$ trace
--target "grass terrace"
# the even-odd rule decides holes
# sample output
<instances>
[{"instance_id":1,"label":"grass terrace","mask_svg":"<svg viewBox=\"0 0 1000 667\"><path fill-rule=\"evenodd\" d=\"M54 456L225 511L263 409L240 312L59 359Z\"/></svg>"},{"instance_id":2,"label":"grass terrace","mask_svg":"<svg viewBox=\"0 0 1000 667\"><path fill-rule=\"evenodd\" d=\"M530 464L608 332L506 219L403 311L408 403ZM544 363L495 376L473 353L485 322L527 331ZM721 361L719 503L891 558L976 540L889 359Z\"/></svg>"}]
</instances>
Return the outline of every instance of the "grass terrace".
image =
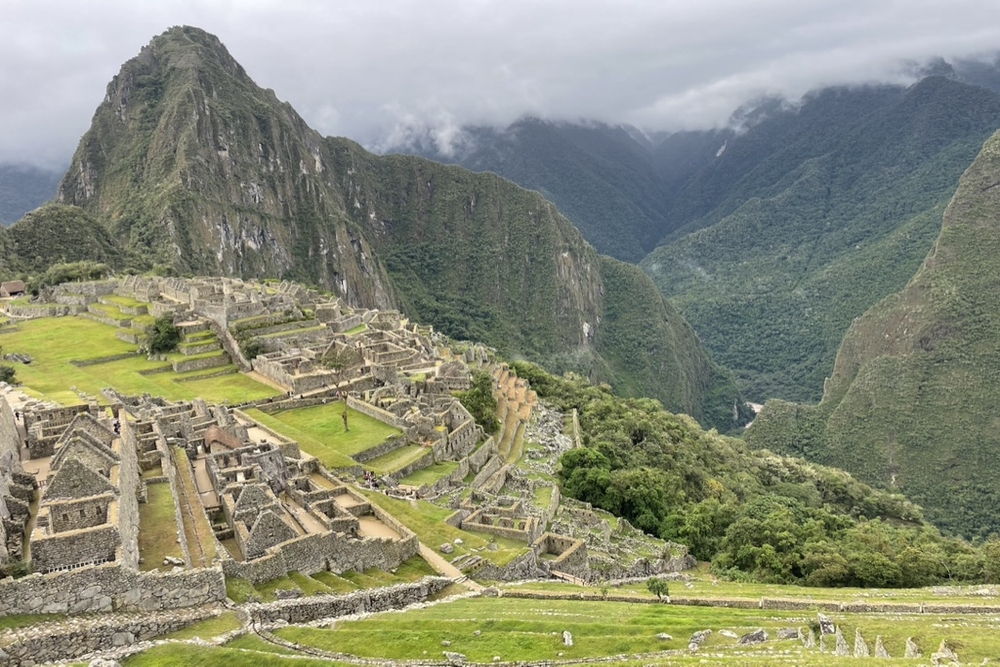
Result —
<instances>
[{"instance_id":1,"label":"grass terrace","mask_svg":"<svg viewBox=\"0 0 1000 667\"><path fill-rule=\"evenodd\" d=\"M365 467L381 474L391 474L401 469L419 459L428 453L428 449L419 445L413 444L401 447L379 457L370 460L364 463Z\"/></svg>"},{"instance_id":2,"label":"grass terrace","mask_svg":"<svg viewBox=\"0 0 1000 667\"><path fill-rule=\"evenodd\" d=\"M350 456L380 444L391 437L401 435L401 431L348 407L348 431L344 431L342 415L345 405L339 401L330 403L284 411L272 414L273 418L311 436L315 439L343 454Z\"/></svg>"},{"instance_id":3,"label":"grass terrace","mask_svg":"<svg viewBox=\"0 0 1000 667\"><path fill-rule=\"evenodd\" d=\"M399 481L399 483L418 487L428 484L432 484L449 475L457 469L459 464L457 461L442 461L412 473Z\"/></svg>"},{"instance_id":4,"label":"grass terrace","mask_svg":"<svg viewBox=\"0 0 1000 667\"><path fill-rule=\"evenodd\" d=\"M140 376L139 371L166 370L170 365L159 361L150 361L144 356L135 354L126 358L84 366L76 366L69 362L102 359L135 352L136 346L116 339L114 328L95 321L76 317L30 319L19 323L17 331L0 334L0 343L7 352L18 352L32 355L32 364L18 366L18 379L33 393L65 405L78 405L83 401L70 387L94 396L99 396L102 389L110 385L127 394L140 394L145 392L172 400L190 400L200 397L210 402L235 403L275 396L275 390L244 375L238 374L181 382L175 380L194 377L211 371L176 374L171 371Z\"/></svg>"},{"instance_id":5,"label":"grass terrace","mask_svg":"<svg viewBox=\"0 0 1000 667\"><path fill-rule=\"evenodd\" d=\"M148 484L148 502L139 506L140 529L138 537L139 553L144 562L140 567L141 571L156 570L169 571L173 566L163 566L164 557L170 556L183 559L183 551L177 542L178 530L176 519L174 498L169 483Z\"/></svg>"},{"instance_id":6,"label":"grass terrace","mask_svg":"<svg viewBox=\"0 0 1000 667\"><path fill-rule=\"evenodd\" d=\"M201 621L182 629L163 636L163 639L185 640L194 638L209 639L237 629L241 627L240 623L234 612L226 612L219 616Z\"/></svg>"},{"instance_id":7,"label":"grass terrace","mask_svg":"<svg viewBox=\"0 0 1000 667\"><path fill-rule=\"evenodd\" d=\"M438 574L419 556L414 556L399 566L395 571L389 572L377 569L369 569L364 572L348 571L338 575L328 571L322 571L309 576L294 571L271 581L255 586L244 580L235 578L227 578L227 596L238 603L242 603L252 599L268 602L278 599L276 592L280 590L299 590L303 596L330 594L345 594L358 590L390 586L402 583L415 582L426 576L432 576Z\"/></svg>"}]
</instances>

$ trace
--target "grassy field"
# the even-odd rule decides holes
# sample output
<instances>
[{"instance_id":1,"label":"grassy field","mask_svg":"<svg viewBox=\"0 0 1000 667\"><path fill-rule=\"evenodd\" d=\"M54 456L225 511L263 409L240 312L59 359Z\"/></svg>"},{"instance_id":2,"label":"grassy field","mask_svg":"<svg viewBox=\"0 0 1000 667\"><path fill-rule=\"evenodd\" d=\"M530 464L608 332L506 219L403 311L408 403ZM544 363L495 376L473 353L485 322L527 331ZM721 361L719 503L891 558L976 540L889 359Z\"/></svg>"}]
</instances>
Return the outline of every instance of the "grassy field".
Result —
<instances>
[{"instance_id":1,"label":"grassy field","mask_svg":"<svg viewBox=\"0 0 1000 667\"><path fill-rule=\"evenodd\" d=\"M168 571L173 567L162 565L164 557L171 556L183 559L182 549L177 542L178 530L175 514L175 505L170 485L166 483L148 485L148 502L139 506L140 529L138 537L139 553L144 562L140 567L141 571L158 569Z\"/></svg>"},{"instance_id":2,"label":"grassy field","mask_svg":"<svg viewBox=\"0 0 1000 667\"><path fill-rule=\"evenodd\" d=\"M713 629L693 664L767 665L776 664L817 665L857 665L857 659L837 659L816 649L805 649L798 640L775 640L779 628L807 628L816 621L815 613L785 612L598 602L472 598L399 614L374 615L363 620L338 623L331 629L288 627L275 632L282 638L330 651L338 651L363 657L418 660L440 659L444 640L451 643L447 650L463 653L473 662L491 662L496 655L505 661L571 660L606 656L642 654L681 649L686 653L687 641L695 631ZM886 617L874 615L830 614L853 646L854 630L858 627L873 650L876 636L881 635L893 660L881 660L878 664L913 665L917 661L901 659L905 639L912 636L926 656L936 649L943 638L958 643L962 664L978 664L985 658L997 658L997 641L989 631L997 619L975 616L959 619L928 615ZM737 647L735 640L718 633L722 629L741 635L764 627L772 640L759 647ZM666 656L643 660L641 664L690 664L687 657ZM573 634L573 646L563 645L563 630ZM659 632L671 635L671 640L656 639Z\"/></svg>"},{"instance_id":3,"label":"grassy field","mask_svg":"<svg viewBox=\"0 0 1000 667\"><path fill-rule=\"evenodd\" d=\"M432 484L449 475L458 467L458 461L442 461L434 464L423 469L413 473L398 481L403 484L419 487L426 484Z\"/></svg>"},{"instance_id":4,"label":"grassy field","mask_svg":"<svg viewBox=\"0 0 1000 667\"><path fill-rule=\"evenodd\" d=\"M234 612L227 612L218 616L195 623L187 627L164 636L163 639L174 639L183 640L195 638L207 639L215 637L239 628L240 623Z\"/></svg>"},{"instance_id":5,"label":"grassy field","mask_svg":"<svg viewBox=\"0 0 1000 667\"><path fill-rule=\"evenodd\" d=\"M281 657L278 647L266 644L261 640L257 639L260 644L254 648L269 647L275 649L268 653L263 653L258 650L246 650L201 646L189 644L165 644L128 658L121 663L127 667L243 667L250 665L265 667L346 667L346 664L328 661L317 661L313 659Z\"/></svg>"},{"instance_id":6,"label":"grassy field","mask_svg":"<svg viewBox=\"0 0 1000 667\"><path fill-rule=\"evenodd\" d=\"M340 401L331 403L285 411L271 414L275 419L311 436L316 440L342 454L349 456L377 445L394 436L401 435L401 431L348 407L348 422L349 430L345 432L342 417L344 406Z\"/></svg>"},{"instance_id":7,"label":"grassy field","mask_svg":"<svg viewBox=\"0 0 1000 667\"><path fill-rule=\"evenodd\" d=\"M714 599L726 598L807 600L840 602L893 603L919 603L955 605L1000 605L1000 596L996 587L964 586L905 589L822 588L786 585L742 583L717 580L709 575L703 575L690 582L670 582L670 593L675 596ZM547 581L543 582L531 582L516 586L517 590L572 593L584 592L595 594L599 592L599 587L583 587L564 582ZM634 595L640 597L653 597L642 582L609 589L610 593Z\"/></svg>"},{"instance_id":8,"label":"grassy field","mask_svg":"<svg viewBox=\"0 0 1000 667\"><path fill-rule=\"evenodd\" d=\"M319 440L309 433L280 420L276 416L265 413L255 408L245 410L246 414L258 422L298 442L301 450L313 456L329 469L334 469L355 466L358 465L354 460Z\"/></svg>"},{"instance_id":9,"label":"grassy field","mask_svg":"<svg viewBox=\"0 0 1000 667\"><path fill-rule=\"evenodd\" d=\"M97 397L103 388L111 386L127 394L140 394L145 392L172 400L190 400L201 397L209 401L234 403L265 398L276 394L275 390L240 374L183 382L174 380L198 374L177 375L173 371L141 376L138 371L147 371L168 366L165 362L151 361L140 355L119 360L79 367L69 362L96 359L134 352L137 346L116 339L114 328L88 319L73 317L36 319L20 322L17 331L0 334L0 344L6 351L29 354L33 359L31 365L17 365L18 379L33 393L66 405L80 404L82 400L72 387Z\"/></svg>"}]
</instances>

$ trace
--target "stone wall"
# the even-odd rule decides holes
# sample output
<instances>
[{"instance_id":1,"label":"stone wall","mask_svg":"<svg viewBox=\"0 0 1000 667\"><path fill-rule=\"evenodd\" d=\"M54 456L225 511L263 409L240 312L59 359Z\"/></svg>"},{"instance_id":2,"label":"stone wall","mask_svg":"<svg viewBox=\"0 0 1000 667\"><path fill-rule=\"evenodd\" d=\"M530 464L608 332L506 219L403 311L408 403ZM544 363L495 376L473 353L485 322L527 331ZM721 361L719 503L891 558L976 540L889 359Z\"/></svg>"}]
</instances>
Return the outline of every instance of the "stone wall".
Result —
<instances>
[{"instance_id":1,"label":"stone wall","mask_svg":"<svg viewBox=\"0 0 1000 667\"><path fill-rule=\"evenodd\" d=\"M266 556L250 561L242 562L229 559L224 560L222 566L227 576L244 579L255 585L263 583L285 575L288 571L298 571L304 574L310 574L327 569L336 573L354 570L360 572L372 568L392 570L417 553L420 541L411 533L400 540L370 538L356 539L329 533L306 535L268 549ZM395 530L407 530L397 523Z\"/></svg>"},{"instance_id":2,"label":"stone wall","mask_svg":"<svg viewBox=\"0 0 1000 667\"><path fill-rule=\"evenodd\" d=\"M487 462L479 471L471 483L471 487L475 489L479 488L504 465L504 461L494 453Z\"/></svg>"},{"instance_id":3,"label":"stone wall","mask_svg":"<svg viewBox=\"0 0 1000 667\"><path fill-rule=\"evenodd\" d=\"M46 572L67 566L73 566L91 563L102 563L114 561L120 542L119 532L114 525L104 524L99 526L62 532L39 539L32 539L32 567L37 571Z\"/></svg>"},{"instance_id":4,"label":"stone wall","mask_svg":"<svg viewBox=\"0 0 1000 667\"><path fill-rule=\"evenodd\" d=\"M20 665L30 665L53 662L65 662L97 651L129 645L184 628L194 623L220 614L223 610L219 608L200 607L193 609L158 613L139 616L119 614L100 615L83 620L35 625L9 632L0 637L0 649L8 656L3 664Z\"/></svg>"},{"instance_id":5,"label":"stone wall","mask_svg":"<svg viewBox=\"0 0 1000 667\"><path fill-rule=\"evenodd\" d=\"M400 435L391 437L384 442L354 454L350 457L359 463L364 463L371 460L400 448L407 444L406 438Z\"/></svg>"},{"instance_id":6,"label":"stone wall","mask_svg":"<svg viewBox=\"0 0 1000 667\"><path fill-rule=\"evenodd\" d=\"M228 354L221 354L213 356L189 359L183 359L174 361L172 365L175 373L181 373L199 370L205 370L229 364L230 360Z\"/></svg>"},{"instance_id":7,"label":"stone wall","mask_svg":"<svg viewBox=\"0 0 1000 667\"><path fill-rule=\"evenodd\" d=\"M138 459L137 440L132 424L125 417L125 412L120 410L118 414L121 425L120 443L118 516L122 550L121 557L123 565L133 568L138 568L139 553L138 546L139 516L138 499L141 479Z\"/></svg>"},{"instance_id":8,"label":"stone wall","mask_svg":"<svg viewBox=\"0 0 1000 667\"><path fill-rule=\"evenodd\" d=\"M426 577L419 582L369 590L358 591L344 595L326 595L280 601L267 604L252 604L245 607L254 621L266 625L286 623L304 623L316 620L363 613L372 613L400 608L423 601L452 583L451 579L444 577Z\"/></svg>"},{"instance_id":9,"label":"stone wall","mask_svg":"<svg viewBox=\"0 0 1000 667\"><path fill-rule=\"evenodd\" d=\"M366 402L362 401L348 395L346 400L349 407L368 416L388 425L398 428L405 428L406 424L401 420L391 413Z\"/></svg>"},{"instance_id":10,"label":"stone wall","mask_svg":"<svg viewBox=\"0 0 1000 667\"><path fill-rule=\"evenodd\" d=\"M116 563L110 563L70 571L45 574L32 574L22 578L0 580L0 615L62 613L74 614L113 611L154 611L194 606L223 600L226 596L224 576L220 567L174 572L139 572Z\"/></svg>"}]
</instances>

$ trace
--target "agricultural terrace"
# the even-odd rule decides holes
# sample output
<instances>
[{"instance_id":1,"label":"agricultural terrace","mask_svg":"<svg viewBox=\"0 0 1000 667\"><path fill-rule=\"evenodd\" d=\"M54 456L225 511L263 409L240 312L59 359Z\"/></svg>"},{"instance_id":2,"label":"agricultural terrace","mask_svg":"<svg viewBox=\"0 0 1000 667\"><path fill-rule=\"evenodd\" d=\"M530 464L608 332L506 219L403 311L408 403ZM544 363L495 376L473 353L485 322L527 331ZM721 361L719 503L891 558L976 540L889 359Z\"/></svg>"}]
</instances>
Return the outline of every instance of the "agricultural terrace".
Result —
<instances>
[{"instance_id":1,"label":"agricultural terrace","mask_svg":"<svg viewBox=\"0 0 1000 667\"><path fill-rule=\"evenodd\" d=\"M32 364L16 366L17 376L27 393L66 405L80 404L83 400L77 392L99 397L102 389L110 386L123 393L134 395L146 393L172 400L191 400L199 398L218 403L238 403L266 398L277 393L274 389L236 372L235 368L175 373L170 362L188 357L178 354L167 355L167 361L152 361L139 354L119 359L114 357L136 352L136 345L116 339L116 327L80 317L59 317L18 321L17 330L0 332L0 344L5 351L31 355ZM109 360L87 365L75 365L71 362L85 362L103 359ZM216 375L225 370L233 371L226 374Z\"/></svg>"},{"instance_id":2,"label":"agricultural terrace","mask_svg":"<svg viewBox=\"0 0 1000 667\"><path fill-rule=\"evenodd\" d=\"M316 458L326 467L332 469L348 467L357 465L350 455L380 444L390 437L400 435L400 431L352 409L348 408L348 419L349 431L345 432L342 417L343 403L333 402L327 404L278 412L269 414L255 408L245 410L246 414L260 423L298 441L301 449Z\"/></svg>"}]
</instances>

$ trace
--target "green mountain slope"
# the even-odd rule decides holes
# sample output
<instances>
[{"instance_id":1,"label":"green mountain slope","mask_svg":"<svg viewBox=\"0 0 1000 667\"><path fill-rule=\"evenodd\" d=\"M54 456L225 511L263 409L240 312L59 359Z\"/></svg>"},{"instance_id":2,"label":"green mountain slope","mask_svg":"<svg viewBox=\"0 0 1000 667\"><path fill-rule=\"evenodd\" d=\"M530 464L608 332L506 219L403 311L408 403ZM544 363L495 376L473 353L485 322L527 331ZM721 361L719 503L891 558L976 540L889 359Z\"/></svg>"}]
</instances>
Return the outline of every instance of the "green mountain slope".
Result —
<instances>
[{"instance_id":1,"label":"green mountain slope","mask_svg":"<svg viewBox=\"0 0 1000 667\"><path fill-rule=\"evenodd\" d=\"M526 117L501 130L487 127L463 127L467 142L452 154L443 153L434 146L418 145L414 152L434 160L457 164L477 172L494 172L526 188L539 191L558 206L599 252L627 261L637 262L654 248L661 235L664 205L662 187L654 165L653 155L636 131L622 126L615 127L600 123L578 124L550 122Z\"/></svg>"},{"instance_id":2,"label":"green mountain slope","mask_svg":"<svg viewBox=\"0 0 1000 667\"><path fill-rule=\"evenodd\" d=\"M573 370L631 391L650 393L671 408L727 430L746 419L733 380L713 364L681 317L671 310L646 277L636 273L629 282L641 295L633 312L667 313L660 325L633 325L614 314L605 332L605 313L615 313L618 277L566 219L540 195L491 174L478 174L415 157L372 155L350 140L319 137L289 106L255 85L215 37L195 28L173 28L154 40L113 79L60 187L60 200L79 206L103 223L139 267L161 265L180 272L297 279L326 289L366 307L398 308L453 337L480 340L510 355L534 359L557 371ZM650 358L635 354L635 348L649 350Z\"/></svg>"},{"instance_id":3,"label":"green mountain slope","mask_svg":"<svg viewBox=\"0 0 1000 667\"><path fill-rule=\"evenodd\" d=\"M79 208L56 204L48 204L30 213L9 228L0 229L0 247L4 261L0 267L0 278L5 279L22 274L35 275L43 273L52 265L85 261L99 262L114 268L123 268L127 263L122 250L103 226L94 218Z\"/></svg>"},{"instance_id":4,"label":"green mountain slope","mask_svg":"<svg viewBox=\"0 0 1000 667\"><path fill-rule=\"evenodd\" d=\"M777 113L734 140L718 160L687 183L675 202L673 215L689 222L641 263L661 289L675 301L721 364L733 369L750 397L816 400L838 344L851 320L884 296L901 287L916 268L936 234L938 218L963 169L971 162L982 142L1000 123L1000 94L939 77L931 77L905 90L889 87L847 91L827 91L810 99L800 111Z\"/></svg>"},{"instance_id":5,"label":"green mountain slope","mask_svg":"<svg viewBox=\"0 0 1000 667\"><path fill-rule=\"evenodd\" d=\"M1000 532L1000 446L996 408L1000 400L1000 274L995 269L1000 247L997 213L1000 206L1000 132L987 141L977 159L964 175L943 217L943 225L929 255L903 290L882 300L853 322L842 343L819 406L802 406L770 400L746 436L751 444L803 455L820 462L841 466L871 483L900 489L926 508L928 517L940 526L972 536Z\"/></svg>"}]
</instances>

